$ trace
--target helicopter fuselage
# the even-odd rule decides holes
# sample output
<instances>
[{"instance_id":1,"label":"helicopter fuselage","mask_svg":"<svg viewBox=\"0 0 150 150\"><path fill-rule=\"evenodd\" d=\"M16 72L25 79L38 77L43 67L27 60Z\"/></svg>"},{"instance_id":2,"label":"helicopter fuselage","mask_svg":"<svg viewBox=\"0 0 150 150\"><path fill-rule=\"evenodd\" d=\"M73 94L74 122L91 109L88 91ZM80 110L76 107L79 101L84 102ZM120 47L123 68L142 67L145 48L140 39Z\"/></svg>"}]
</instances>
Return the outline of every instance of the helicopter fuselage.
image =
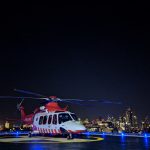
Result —
<instances>
[{"instance_id":1,"label":"helicopter fuselage","mask_svg":"<svg viewBox=\"0 0 150 150\"><path fill-rule=\"evenodd\" d=\"M81 124L77 121L77 118L75 114L68 111L57 111L55 112L42 112L36 113L34 117L33 118L33 132L45 134L59 134L76 133L80 133L86 131L86 128Z\"/></svg>"}]
</instances>

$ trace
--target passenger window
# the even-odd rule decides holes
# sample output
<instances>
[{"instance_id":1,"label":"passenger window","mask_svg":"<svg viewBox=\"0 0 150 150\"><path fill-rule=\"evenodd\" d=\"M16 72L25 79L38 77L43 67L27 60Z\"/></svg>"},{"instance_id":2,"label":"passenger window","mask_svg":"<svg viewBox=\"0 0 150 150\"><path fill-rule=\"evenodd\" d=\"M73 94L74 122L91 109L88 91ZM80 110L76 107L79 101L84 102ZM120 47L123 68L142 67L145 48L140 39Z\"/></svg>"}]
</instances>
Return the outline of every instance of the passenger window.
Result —
<instances>
[{"instance_id":1,"label":"passenger window","mask_svg":"<svg viewBox=\"0 0 150 150\"><path fill-rule=\"evenodd\" d=\"M55 113L53 116L53 124L57 124L57 115Z\"/></svg>"},{"instance_id":2,"label":"passenger window","mask_svg":"<svg viewBox=\"0 0 150 150\"><path fill-rule=\"evenodd\" d=\"M46 124L47 120L47 116L44 116L43 123L44 124Z\"/></svg>"},{"instance_id":3,"label":"passenger window","mask_svg":"<svg viewBox=\"0 0 150 150\"><path fill-rule=\"evenodd\" d=\"M48 124L51 124L52 116L53 115L49 115Z\"/></svg>"},{"instance_id":4,"label":"passenger window","mask_svg":"<svg viewBox=\"0 0 150 150\"><path fill-rule=\"evenodd\" d=\"M40 116L39 123L40 126L43 122L43 116Z\"/></svg>"}]
</instances>

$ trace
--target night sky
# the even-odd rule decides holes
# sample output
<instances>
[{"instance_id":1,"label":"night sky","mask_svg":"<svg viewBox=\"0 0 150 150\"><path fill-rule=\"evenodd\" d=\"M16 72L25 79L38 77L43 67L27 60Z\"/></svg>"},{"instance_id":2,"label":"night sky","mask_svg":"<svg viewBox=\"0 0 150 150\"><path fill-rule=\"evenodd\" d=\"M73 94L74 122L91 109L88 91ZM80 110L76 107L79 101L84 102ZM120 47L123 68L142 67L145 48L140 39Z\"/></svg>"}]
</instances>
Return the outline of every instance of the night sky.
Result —
<instances>
[{"instance_id":1,"label":"night sky","mask_svg":"<svg viewBox=\"0 0 150 150\"><path fill-rule=\"evenodd\" d=\"M1 5L0 32L0 95L10 95L14 96L17 94L12 90L15 88L32 91L46 95L55 95L62 98L98 99L106 98L115 101L120 101L124 104L120 105L101 104L95 106L87 107L75 105L70 106L72 111L77 113L81 117L89 117L93 118L99 116L106 116L110 114L117 116L122 113L126 107L131 106L139 117L143 117L149 113L150 99L150 63L149 58L150 38L149 8L145 4L144 8L141 4L128 5L122 4L119 6L115 4L99 5L61 5L60 6L34 3L19 3L21 4L10 3ZM16 109L16 104L19 100L6 99L0 101L0 115L9 118L18 116ZM25 100L24 104L29 114L36 106L39 106L41 101L33 100Z\"/></svg>"}]
</instances>

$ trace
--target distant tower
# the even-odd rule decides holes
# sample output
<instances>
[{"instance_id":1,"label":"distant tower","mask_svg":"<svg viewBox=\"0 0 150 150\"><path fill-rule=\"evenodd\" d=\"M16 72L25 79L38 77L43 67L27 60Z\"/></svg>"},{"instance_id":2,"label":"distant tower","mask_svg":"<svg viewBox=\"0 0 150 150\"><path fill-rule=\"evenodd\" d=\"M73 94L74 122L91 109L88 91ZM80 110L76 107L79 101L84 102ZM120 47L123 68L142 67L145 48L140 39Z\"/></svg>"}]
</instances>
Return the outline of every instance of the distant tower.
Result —
<instances>
[{"instance_id":1,"label":"distant tower","mask_svg":"<svg viewBox=\"0 0 150 150\"><path fill-rule=\"evenodd\" d=\"M134 114L132 110L130 106L129 109L128 107L123 116L123 122L126 122L124 123L130 127L137 127L138 126L137 119L137 115L136 117L135 112Z\"/></svg>"},{"instance_id":2,"label":"distant tower","mask_svg":"<svg viewBox=\"0 0 150 150\"><path fill-rule=\"evenodd\" d=\"M144 121L142 123L142 129L145 133L146 132L148 131L150 126L149 127L150 122L149 121L149 117L147 115L144 119Z\"/></svg>"}]
</instances>

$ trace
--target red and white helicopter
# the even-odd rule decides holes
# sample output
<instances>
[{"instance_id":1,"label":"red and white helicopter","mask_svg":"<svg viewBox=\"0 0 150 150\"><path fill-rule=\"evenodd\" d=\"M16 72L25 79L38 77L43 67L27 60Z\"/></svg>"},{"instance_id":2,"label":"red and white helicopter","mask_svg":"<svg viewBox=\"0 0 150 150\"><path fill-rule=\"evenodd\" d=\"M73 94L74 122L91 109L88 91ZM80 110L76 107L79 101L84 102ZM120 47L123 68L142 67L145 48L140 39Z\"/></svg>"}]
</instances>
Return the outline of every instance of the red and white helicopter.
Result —
<instances>
[{"instance_id":1,"label":"red and white helicopter","mask_svg":"<svg viewBox=\"0 0 150 150\"><path fill-rule=\"evenodd\" d=\"M70 139L72 138L72 134L75 134L85 132L86 130L85 126L80 123L77 119L76 115L73 113L69 111L67 111L67 107L63 108L61 108L58 104L58 102L65 102L72 103L72 101L76 101L76 103L79 103L85 100L75 99L61 99L54 96L47 97L40 94L35 93L22 90L19 90L15 89L15 91L27 94L31 94L37 97L25 97L5 96L0 96L0 98L13 99L22 99L21 103L17 105L17 106L21 113L21 121L25 124L32 125L32 132L29 133L29 136L32 136L32 134L50 134L54 135L61 134L66 134L68 139ZM32 114L26 115L24 108L22 105L22 103L24 99L33 99L46 100L47 102L45 105L35 109ZM99 100L99 102L104 103L114 103L114 102L103 100ZM98 101L96 100L86 100L87 101ZM120 104L120 102L115 102L115 104Z\"/></svg>"}]
</instances>

